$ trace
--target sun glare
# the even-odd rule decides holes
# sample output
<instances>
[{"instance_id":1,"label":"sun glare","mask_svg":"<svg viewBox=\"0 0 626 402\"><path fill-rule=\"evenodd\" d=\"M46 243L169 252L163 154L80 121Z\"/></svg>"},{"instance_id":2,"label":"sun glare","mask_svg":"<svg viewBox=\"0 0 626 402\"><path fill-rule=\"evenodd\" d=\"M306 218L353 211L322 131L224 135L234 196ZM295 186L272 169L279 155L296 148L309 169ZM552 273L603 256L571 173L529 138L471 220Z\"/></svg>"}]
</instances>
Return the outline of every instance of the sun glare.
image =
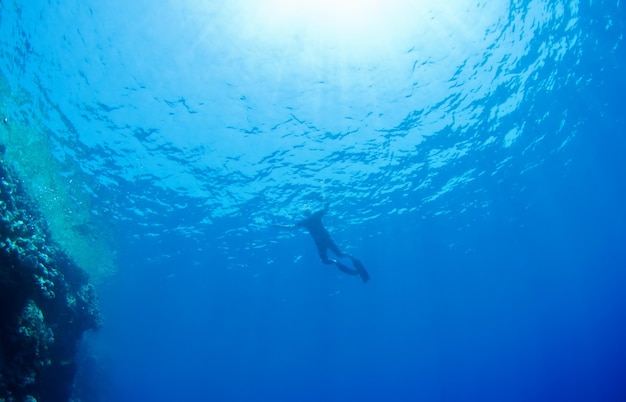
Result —
<instances>
[{"instance_id":1,"label":"sun glare","mask_svg":"<svg viewBox=\"0 0 626 402\"><path fill-rule=\"evenodd\" d=\"M281 0L272 0L273 6L269 5L269 10L274 10L274 19L282 20L282 23L297 22L299 27L305 29L311 34L317 36L320 40L333 38L338 39L348 36L361 36L376 29L380 22L380 1L339 0L318 0L314 1L306 0L287 1Z\"/></svg>"},{"instance_id":2,"label":"sun glare","mask_svg":"<svg viewBox=\"0 0 626 402\"><path fill-rule=\"evenodd\" d=\"M416 56L421 60L440 60L455 55L459 57L479 50L486 33L497 24L499 16L506 15L508 4L503 0L493 2L469 4L466 0L270 0L245 1L241 0L238 12L242 16L233 27L241 38L240 45L251 53L264 54L286 63L295 68L328 68L333 63L342 67L369 68L407 68L402 56L412 52L413 62Z\"/></svg>"},{"instance_id":3,"label":"sun glare","mask_svg":"<svg viewBox=\"0 0 626 402\"><path fill-rule=\"evenodd\" d=\"M288 40L294 38L307 44L328 48L336 47L343 51L355 52L365 49L369 51L397 39L398 35L405 32L409 22L406 8L415 9L415 2L400 0L275 0L266 0L257 3L257 9L253 12L256 23L261 25L263 29L257 30L256 35L267 35L270 40Z\"/></svg>"}]
</instances>

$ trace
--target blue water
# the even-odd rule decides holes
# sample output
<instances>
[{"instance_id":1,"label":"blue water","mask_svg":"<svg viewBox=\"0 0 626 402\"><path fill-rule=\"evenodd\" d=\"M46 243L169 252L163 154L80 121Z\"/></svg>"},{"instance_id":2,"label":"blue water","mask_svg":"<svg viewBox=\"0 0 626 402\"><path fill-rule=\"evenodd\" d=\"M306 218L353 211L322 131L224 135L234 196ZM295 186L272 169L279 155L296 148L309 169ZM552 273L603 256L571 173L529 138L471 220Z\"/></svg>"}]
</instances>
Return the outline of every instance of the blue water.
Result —
<instances>
[{"instance_id":1,"label":"blue water","mask_svg":"<svg viewBox=\"0 0 626 402\"><path fill-rule=\"evenodd\" d=\"M6 118L0 141L48 215L55 235L97 281L104 322L103 330L86 336L82 377L89 400L134 401L531 401L626 401L626 184L624 4L619 1L492 1L356 2L196 1L10 1L0 2L0 111ZM340 247L362 259L372 278L367 284L321 263L307 232L279 230L271 225L296 223L306 208L319 208L331 203L324 222Z\"/></svg>"}]
</instances>

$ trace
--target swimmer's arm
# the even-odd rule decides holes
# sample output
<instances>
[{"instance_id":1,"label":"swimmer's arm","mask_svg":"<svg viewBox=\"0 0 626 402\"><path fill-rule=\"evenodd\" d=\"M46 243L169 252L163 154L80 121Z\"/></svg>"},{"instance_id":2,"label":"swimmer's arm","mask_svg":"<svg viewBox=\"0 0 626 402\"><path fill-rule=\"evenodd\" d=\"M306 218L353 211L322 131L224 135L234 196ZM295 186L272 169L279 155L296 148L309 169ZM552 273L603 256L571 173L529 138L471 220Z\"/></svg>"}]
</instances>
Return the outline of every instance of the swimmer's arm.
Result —
<instances>
[{"instance_id":1,"label":"swimmer's arm","mask_svg":"<svg viewBox=\"0 0 626 402\"><path fill-rule=\"evenodd\" d=\"M313 215L317 216L319 218L323 217L328 211L329 209L329 202L326 202L324 208L325 209L320 210Z\"/></svg>"}]
</instances>

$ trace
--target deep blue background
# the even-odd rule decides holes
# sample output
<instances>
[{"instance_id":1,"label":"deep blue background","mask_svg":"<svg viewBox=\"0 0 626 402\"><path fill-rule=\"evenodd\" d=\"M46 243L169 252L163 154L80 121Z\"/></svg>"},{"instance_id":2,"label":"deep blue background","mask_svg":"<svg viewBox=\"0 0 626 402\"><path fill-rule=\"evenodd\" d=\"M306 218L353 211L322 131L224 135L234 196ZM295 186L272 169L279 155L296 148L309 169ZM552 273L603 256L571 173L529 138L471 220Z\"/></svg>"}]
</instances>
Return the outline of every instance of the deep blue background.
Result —
<instances>
[{"instance_id":1,"label":"deep blue background","mask_svg":"<svg viewBox=\"0 0 626 402\"><path fill-rule=\"evenodd\" d=\"M274 401L411 400L482 400L515 401L544 400L617 401L626 399L626 283L625 230L626 180L623 91L624 53L621 49L610 57L589 57L581 70L602 71L603 77L583 91L566 89L538 102L539 110L565 109L585 116L564 153L551 152L553 145L547 139L542 166L519 175L525 164L523 157L509 167L503 181L479 176L476 193L454 194L450 205L462 205L462 197L491 200L487 211L435 216L422 211L406 216L369 221L357 227L344 228L338 214L350 214L339 201L332 204L327 221L343 230L336 240L362 259L370 271L373 280L365 285L319 263L312 243L304 232L273 245L275 264L264 266L263 259L248 255L250 270L223 270L228 264L222 253L196 255L185 245L161 239L156 242L171 258L158 264L139 261L136 256L149 255L151 250L123 249L121 260L133 268L120 270L119 278L101 295L107 324L98 339L112 348L107 356L115 400L270 400ZM279 233L269 228L254 236L271 243ZM293 249L302 250L301 264L292 263ZM536 129L549 129L551 122L545 122ZM215 231L229 230L216 224Z\"/></svg>"},{"instance_id":2,"label":"deep blue background","mask_svg":"<svg viewBox=\"0 0 626 402\"><path fill-rule=\"evenodd\" d=\"M0 135L17 170L24 173L29 160L48 160L30 143L46 143L56 159L44 173L62 179L72 197L64 200L54 181L26 174L25 182L44 189L37 201L46 204L46 194L60 194L63 213L86 212L91 220L79 226L97 243L105 237L116 255L117 271L109 277L93 270L101 300L104 328L85 337L77 386L87 400L126 401L597 401L626 401L626 183L624 5L615 1L561 2L534 0L459 6L449 14L430 11L420 21L434 21L433 38L453 38L439 45L417 36L413 47L390 46L391 59L377 54L372 65L333 60L324 53L310 65L302 62L302 49L286 49L284 61L273 42L266 48L243 34L249 27L229 19L234 8L183 1L156 7L151 2L112 2L4 2L0 4L1 51L0 111L10 118ZM290 233L271 227L298 219L304 204L319 206L331 202L325 222L339 246L361 259L373 278L366 284L320 262L312 241L305 232ZM480 16L503 10L484 32L475 33L464 21L481 22ZM281 39L288 44L300 44L298 35Z\"/></svg>"},{"instance_id":3,"label":"deep blue background","mask_svg":"<svg viewBox=\"0 0 626 402\"><path fill-rule=\"evenodd\" d=\"M366 286L319 263L312 243L304 232L278 248L287 255L292 247L303 249L303 264L293 264L278 254L273 266L255 266L256 278L244 272L222 270L219 252L214 256L179 255L158 266L133 260L135 255L149 254L149 250L127 250L122 259L133 263L102 297L107 324L102 335L114 350L110 357L115 394L121 400L152 398L159 400L518 400L621 400L626 394L626 348L623 342L626 332L624 230L625 172L619 153L621 114L602 113L602 117L591 115L569 150L573 158L566 166L554 157L526 176L522 194L505 182L491 193L494 201L487 216L466 216L467 222L444 219L401 218L381 225L374 221L348 230L338 242L345 245L362 230L376 234L352 249L368 266L373 279ZM606 110L621 108L617 97L609 99ZM328 220L340 225L332 215L341 205L332 205ZM168 251L186 247L182 244L166 244ZM263 234L269 242L276 233L269 230ZM202 264L190 267L192 259L200 257Z\"/></svg>"}]
</instances>

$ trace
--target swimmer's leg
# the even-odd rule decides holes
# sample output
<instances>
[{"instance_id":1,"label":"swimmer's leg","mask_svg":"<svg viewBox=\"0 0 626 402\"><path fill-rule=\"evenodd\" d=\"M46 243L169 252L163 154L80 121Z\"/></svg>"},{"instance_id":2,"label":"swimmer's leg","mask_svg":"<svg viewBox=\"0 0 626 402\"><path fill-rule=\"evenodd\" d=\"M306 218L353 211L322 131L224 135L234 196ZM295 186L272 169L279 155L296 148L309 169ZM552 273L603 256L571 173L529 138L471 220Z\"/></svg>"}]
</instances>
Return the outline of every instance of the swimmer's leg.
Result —
<instances>
[{"instance_id":1,"label":"swimmer's leg","mask_svg":"<svg viewBox=\"0 0 626 402\"><path fill-rule=\"evenodd\" d=\"M359 275L359 271L358 271L355 269L353 269L338 261L335 262L335 263L339 269L340 270L345 273L351 275Z\"/></svg>"},{"instance_id":2,"label":"swimmer's leg","mask_svg":"<svg viewBox=\"0 0 626 402\"><path fill-rule=\"evenodd\" d=\"M318 246L318 253L320 257L320 258L324 264L335 264L336 260L328 258L327 248L322 246Z\"/></svg>"},{"instance_id":3,"label":"swimmer's leg","mask_svg":"<svg viewBox=\"0 0 626 402\"><path fill-rule=\"evenodd\" d=\"M350 255L346 253L341 252L337 245L331 240L329 244L328 243L328 248L338 257L350 257Z\"/></svg>"}]
</instances>

